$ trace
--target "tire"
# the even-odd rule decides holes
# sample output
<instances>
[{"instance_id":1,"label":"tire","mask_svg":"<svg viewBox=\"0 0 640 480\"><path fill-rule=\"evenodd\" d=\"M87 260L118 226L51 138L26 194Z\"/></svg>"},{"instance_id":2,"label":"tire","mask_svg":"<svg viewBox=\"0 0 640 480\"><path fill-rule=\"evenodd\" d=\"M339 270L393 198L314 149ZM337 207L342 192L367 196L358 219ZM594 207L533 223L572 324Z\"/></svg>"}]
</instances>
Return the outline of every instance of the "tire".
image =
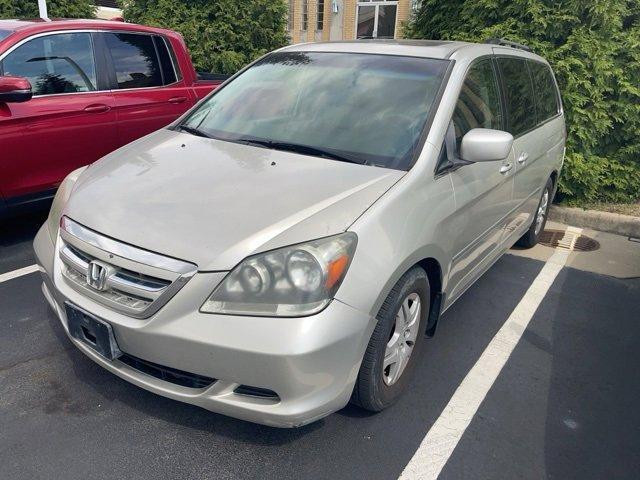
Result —
<instances>
[{"instance_id":1,"label":"tire","mask_svg":"<svg viewBox=\"0 0 640 480\"><path fill-rule=\"evenodd\" d=\"M551 178L549 178L542 193L532 224L529 229L516 243L516 245L525 248L531 248L537 244L546 225L548 214L552 199L554 186Z\"/></svg>"},{"instance_id":2,"label":"tire","mask_svg":"<svg viewBox=\"0 0 640 480\"><path fill-rule=\"evenodd\" d=\"M401 395L409 381L424 341L430 305L430 285L425 271L419 267L413 267L400 278L385 300L377 316L377 324L370 340L363 359L355 386L351 402L369 411L378 412L392 405ZM384 365L385 355L388 346L397 353L395 358L401 358L400 362ZM399 314L403 305L409 312L409 320L408 324L403 321L404 316ZM396 321L396 315L403 324ZM416 308L416 299L420 300ZM412 322L413 317L418 324ZM408 336L403 333L408 330Z\"/></svg>"}]
</instances>

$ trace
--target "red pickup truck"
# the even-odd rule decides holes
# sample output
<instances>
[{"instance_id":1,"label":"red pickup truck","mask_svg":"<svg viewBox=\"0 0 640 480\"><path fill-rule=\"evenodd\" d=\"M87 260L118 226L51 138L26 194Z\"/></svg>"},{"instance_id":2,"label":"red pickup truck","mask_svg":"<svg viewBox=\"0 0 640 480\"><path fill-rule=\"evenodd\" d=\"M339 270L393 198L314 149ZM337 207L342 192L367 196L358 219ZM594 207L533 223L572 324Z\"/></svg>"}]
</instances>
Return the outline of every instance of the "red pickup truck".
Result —
<instances>
[{"instance_id":1,"label":"red pickup truck","mask_svg":"<svg viewBox=\"0 0 640 480\"><path fill-rule=\"evenodd\" d=\"M72 170L95 161L106 154L173 121L221 83L223 78L199 80L181 35L172 31L114 21L79 20L31 21L0 20L0 214L50 198L61 181Z\"/></svg>"}]
</instances>

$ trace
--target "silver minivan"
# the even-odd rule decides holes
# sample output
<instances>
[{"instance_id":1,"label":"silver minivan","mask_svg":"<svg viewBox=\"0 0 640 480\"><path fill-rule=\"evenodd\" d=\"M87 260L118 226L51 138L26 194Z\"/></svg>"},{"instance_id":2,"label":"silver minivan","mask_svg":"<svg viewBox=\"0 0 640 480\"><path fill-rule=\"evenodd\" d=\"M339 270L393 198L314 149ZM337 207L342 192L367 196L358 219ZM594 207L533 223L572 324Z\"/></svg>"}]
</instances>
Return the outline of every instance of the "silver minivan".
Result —
<instances>
[{"instance_id":1,"label":"silver minivan","mask_svg":"<svg viewBox=\"0 0 640 480\"><path fill-rule=\"evenodd\" d=\"M360 41L293 45L269 54L245 68L172 125L127 145L90 166L72 173L59 188L48 219L33 242L46 296L72 342L91 359L127 381L158 394L238 418L280 427L301 426L334 412L351 401L373 412L389 407L407 387L420 347L434 335L440 315L514 243L530 248L539 240L556 187L564 156L565 124L558 88L548 62L521 46L501 40L483 44L436 41Z\"/></svg>"}]
</instances>

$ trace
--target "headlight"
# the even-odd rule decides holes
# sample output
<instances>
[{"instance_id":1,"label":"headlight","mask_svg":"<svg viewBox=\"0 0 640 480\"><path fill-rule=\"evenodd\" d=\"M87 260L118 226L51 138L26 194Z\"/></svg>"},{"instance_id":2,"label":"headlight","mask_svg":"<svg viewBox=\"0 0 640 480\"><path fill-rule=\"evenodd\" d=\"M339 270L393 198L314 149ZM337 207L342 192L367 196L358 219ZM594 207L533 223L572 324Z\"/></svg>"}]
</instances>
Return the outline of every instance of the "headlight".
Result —
<instances>
[{"instance_id":1,"label":"headlight","mask_svg":"<svg viewBox=\"0 0 640 480\"><path fill-rule=\"evenodd\" d=\"M208 313L265 316L301 316L314 314L323 309L332 299L344 278L354 254L357 238L354 233L349 232L302 244L295 245L260 254L247 258L231 271L202 306L201 311Z\"/></svg>"},{"instance_id":2,"label":"headlight","mask_svg":"<svg viewBox=\"0 0 640 480\"><path fill-rule=\"evenodd\" d=\"M78 178L80 175L87 167L82 167L72 172L63 180L58 189L55 196L47 219L48 229L55 244L59 228L59 224L63 209L66 204Z\"/></svg>"}]
</instances>

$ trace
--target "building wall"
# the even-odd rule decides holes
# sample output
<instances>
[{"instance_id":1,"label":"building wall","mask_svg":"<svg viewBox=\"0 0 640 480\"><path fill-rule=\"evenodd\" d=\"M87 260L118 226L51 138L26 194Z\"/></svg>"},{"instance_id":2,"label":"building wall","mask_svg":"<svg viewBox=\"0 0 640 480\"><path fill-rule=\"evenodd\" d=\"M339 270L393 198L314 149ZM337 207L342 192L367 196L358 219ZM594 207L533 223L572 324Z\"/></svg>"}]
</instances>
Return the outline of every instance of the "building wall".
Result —
<instances>
[{"instance_id":1,"label":"building wall","mask_svg":"<svg viewBox=\"0 0 640 480\"><path fill-rule=\"evenodd\" d=\"M411 14L412 6L415 2L409 0L399 2L398 7L397 19L396 26L396 31L401 33L404 23L409 19Z\"/></svg>"},{"instance_id":2,"label":"building wall","mask_svg":"<svg viewBox=\"0 0 640 480\"><path fill-rule=\"evenodd\" d=\"M119 7L118 0L95 0L94 3L96 7L96 17L100 19L107 19L109 20L118 17L122 17L122 11Z\"/></svg>"},{"instance_id":3,"label":"building wall","mask_svg":"<svg viewBox=\"0 0 640 480\"><path fill-rule=\"evenodd\" d=\"M331 0L327 4L329 11L325 18L330 20L328 25L330 25L329 32L327 33L329 37L328 40L335 41L343 39L344 21L344 15L343 0L337 0L338 8L338 13L333 14L332 9L332 4Z\"/></svg>"},{"instance_id":4,"label":"building wall","mask_svg":"<svg viewBox=\"0 0 640 480\"><path fill-rule=\"evenodd\" d=\"M121 9L115 8L106 7L98 6L96 9L96 18L110 20L114 18L122 17L123 13Z\"/></svg>"},{"instance_id":5,"label":"building wall","mask_svg":"<svg viewBox=\"0 0 640 480\"><path fill-rule=\"evenodd\" d=\"M358 0L325 0L324 9L324 29L320 32L316 31L316 22L317 0L294 0L289 0L294 20L289 32L292 43L297 43L310 41L351 40L356 39L356 21ZM403 23L409 19L411 12L412 0L398 0L395 33L396 39L401 37ZM302 31L302 18L303 4L306 1L308 6L308 27L307 31ZM332 13L334 2L338 8L338 13Z\"/></svg>"},{"instance_id":6,"label":"building wall","mask_svg":"<svg viewBox=\"0 0 640 480\"><path fill-rule=\"evenodd\" d=\"M343 16L343 38L340 40L351 40L356 38L355 33L356 33L355 24L356 26L357 4L357 0L343 0L343 7L344 11Z\"/></svg>"}]
</instances>

